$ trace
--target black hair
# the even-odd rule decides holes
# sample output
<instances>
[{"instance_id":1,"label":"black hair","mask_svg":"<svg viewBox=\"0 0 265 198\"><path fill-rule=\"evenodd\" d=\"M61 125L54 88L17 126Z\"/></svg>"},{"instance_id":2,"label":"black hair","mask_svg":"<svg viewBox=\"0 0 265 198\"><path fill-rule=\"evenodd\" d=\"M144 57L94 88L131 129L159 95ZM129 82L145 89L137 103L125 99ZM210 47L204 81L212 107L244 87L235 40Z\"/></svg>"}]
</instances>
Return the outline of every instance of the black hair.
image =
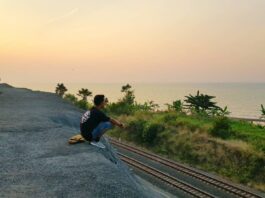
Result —
<instances>
[{"instance_id":1,"label":"black hair","mask_svg":"<svg viewBox=\"0 0 265 198\"><path fill-rule=\"evenodd\" d=\"M105 97L104 95L96 95L94 98L94 104L95 106L99 106L103 101L104 103Z\"/></svg>"}]
</instances>

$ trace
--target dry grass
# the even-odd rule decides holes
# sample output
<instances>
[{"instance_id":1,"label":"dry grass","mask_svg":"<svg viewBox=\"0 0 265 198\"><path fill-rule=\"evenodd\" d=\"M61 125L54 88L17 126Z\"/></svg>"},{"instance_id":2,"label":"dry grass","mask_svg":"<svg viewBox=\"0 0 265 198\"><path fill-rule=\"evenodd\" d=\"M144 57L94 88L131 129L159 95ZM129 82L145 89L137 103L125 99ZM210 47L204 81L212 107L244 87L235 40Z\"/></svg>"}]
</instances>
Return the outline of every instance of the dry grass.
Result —
<instances>
[{"instance_id":1,"label":"dry grass","mask_svg":"<svg viewBox=\"0 0 265 198\"><path fill-rule=\"evenodd\" d=\"M144 120L147 124L154 123L158 123L165 126L165 130L160 132L157 137L159 143L157 143L152 146L147 146L142 142L138 142L141 138L137 140L132 138L131 134L137 133L128 127L125 132L118 129L112 130L111 135L129 141L131 141L154 152L170 158L174 160L183 162L202 169L206 171L213 172L237 182L265 191L265 159L264 152L257 150L251 142L238 139L227 139L225 140L211 136L208 132L211 124L208 120L196 120L196 118L189 118L184 116L183 118L176 118L172 115L166 117L161 114L156 115L147 113L139 113L139 114L128 116L121 116L120 119L129 125L132 121L136 126L139 122L139 127ZM141 132L136 132L141 136ZM190 126L190 122L193 122Z\"/></svg>"}]
</instances>

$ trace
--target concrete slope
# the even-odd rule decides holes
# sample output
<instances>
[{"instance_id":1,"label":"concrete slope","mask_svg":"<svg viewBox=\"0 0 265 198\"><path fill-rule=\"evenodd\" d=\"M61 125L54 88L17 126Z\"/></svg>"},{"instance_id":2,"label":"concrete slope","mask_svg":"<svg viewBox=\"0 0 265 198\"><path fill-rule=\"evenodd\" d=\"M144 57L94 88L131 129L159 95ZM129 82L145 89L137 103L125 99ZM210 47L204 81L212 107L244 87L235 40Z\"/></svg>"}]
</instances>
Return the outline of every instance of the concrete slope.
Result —
<instances>
[{"instance_id":1,"label":"concrete slope","mask_svg":"<svg viewBox=\"0 0 265 198\"><path fill-rule=\"evenodd\" d=\"M102 140L107 147L105 150L99 149L86 143L75 145L68 145L67 141L69 137L79 132L79 121L82 111L52 93L37 92L26 89L13 88L5 84L0 84L0 193L0 197L76 197L128 197L160 197L149 189L143 186L139 182L123 163L118 160L115 153L105 139Z\"/></svg>"}]
</instances>

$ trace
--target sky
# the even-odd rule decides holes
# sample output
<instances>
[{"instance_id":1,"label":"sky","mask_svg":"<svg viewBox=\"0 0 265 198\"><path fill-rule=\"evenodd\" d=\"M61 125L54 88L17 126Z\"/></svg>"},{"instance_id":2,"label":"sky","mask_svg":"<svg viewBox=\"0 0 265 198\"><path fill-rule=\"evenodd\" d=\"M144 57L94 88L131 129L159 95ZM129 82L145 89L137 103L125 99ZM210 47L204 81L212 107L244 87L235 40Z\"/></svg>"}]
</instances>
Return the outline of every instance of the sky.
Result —
<instances>
[{"instance_id":1,"label":"sky","mask_svg":"<svg viewBox=\"0 0 265 198\"><path fill-rule=\"evenodd\" d=\"M105 0L4 0L0 0L0 76L3 82L11 83L40 82L94 82L98 83L121 82L265 82L265 0L259 0Z\"/></svg>"}]
</instances>

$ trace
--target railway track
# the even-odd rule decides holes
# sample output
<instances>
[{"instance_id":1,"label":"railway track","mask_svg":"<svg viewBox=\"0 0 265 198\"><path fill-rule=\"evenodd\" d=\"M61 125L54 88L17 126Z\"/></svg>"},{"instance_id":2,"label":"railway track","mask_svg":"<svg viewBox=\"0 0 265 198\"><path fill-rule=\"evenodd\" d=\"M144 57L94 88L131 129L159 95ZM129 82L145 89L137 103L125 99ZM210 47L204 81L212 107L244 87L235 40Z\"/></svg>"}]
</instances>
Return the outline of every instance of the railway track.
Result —
<instances>
[{"instance_id":1,"label":"railway track","mask_svg":"<svg viewBox=\"0 0 265 198\"><path fill-rule=\"evenodd\" d=\"M186 183L177 179L177 178L171 176L163 172L149 166L139 161L129 157L123 154L119 153L118 154L120 157L120 159L128 164L137 168L155 177L172 186L176 188L180 189L185 192L193 196L193 197L204 198L212 198L216 197L212 195Z\"/></svg>"},{"instance_id":2,"label":"railway track","mask_svg":"<svg viewBox=\"0 0 265 198\"><path fill-rule=\"evenodd\" d=\"M152 153L144 151L140 149L120 142L116 140L110 138L110 140L111 144L137 154L144 157L164 165L173 169L177 171L185 174L196 179L211 185L217 188L229 193L238 196L236 197L249 198L262 198L262 196L255 194L244 189L234 185L207 175L193 169L184 165L178 163L171 160L166 159ZM124 160L127 164L125 157L121 156ZM128 164L130 164L129 161Z\"/></svg>"}]
</instances>

